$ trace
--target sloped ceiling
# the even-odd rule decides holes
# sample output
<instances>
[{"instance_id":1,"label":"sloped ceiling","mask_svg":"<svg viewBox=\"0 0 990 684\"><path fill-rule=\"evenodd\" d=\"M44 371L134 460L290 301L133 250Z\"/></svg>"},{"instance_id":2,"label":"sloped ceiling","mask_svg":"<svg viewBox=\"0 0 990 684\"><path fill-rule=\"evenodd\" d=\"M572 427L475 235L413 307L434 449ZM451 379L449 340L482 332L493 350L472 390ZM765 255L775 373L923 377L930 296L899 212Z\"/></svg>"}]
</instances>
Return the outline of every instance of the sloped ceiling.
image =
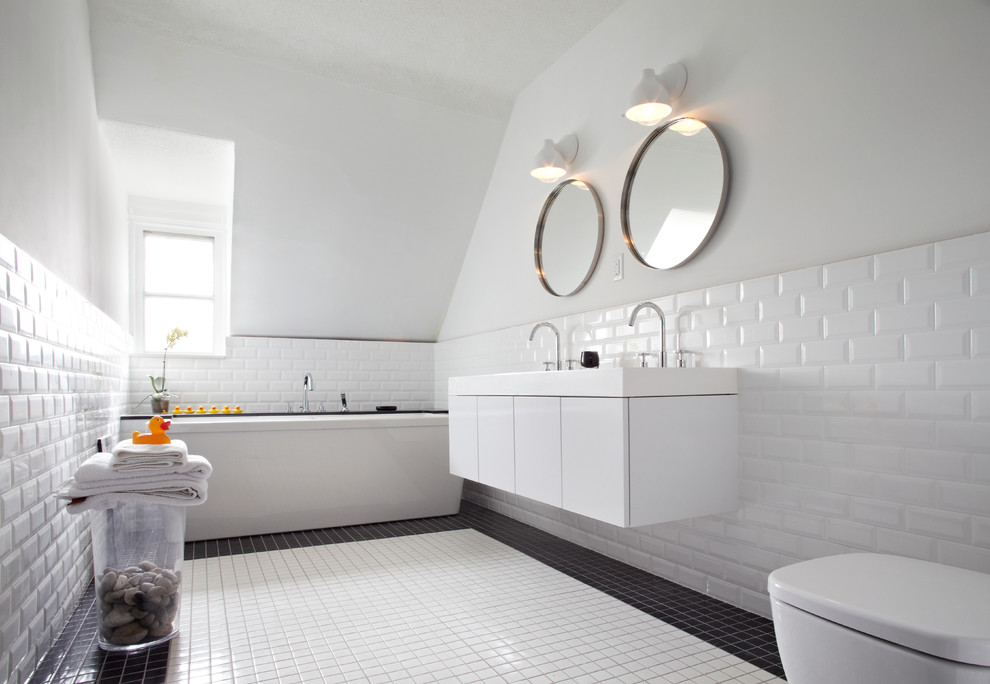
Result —
<instances>
[{"instance_id":1,"label":"sloped ceiling","mask_svg":"<svg viewBox=\"0 0 990 684\"><path fill-rule=\"evenodd\" d=\"M187 42L385 92L429 101L440 105L505 120L517 93L620 4L620 0L89 0L94 18L130 25L166 38Z\"/></svg>"},{"instance_id":2,"label":"sloped ceiling","mask_svg":"<svg viewBox=\"0 0 990 684\"><path fill-rule=\"evenodd\" d=\"M234 335L431 341L438 337L485 194L515 95L622 3L617 0L90 0L91 36L98 111L101 118L233 141L236 149L231 260L230 333ZM527 174L531 155L524 155L519 172ZM543 136L556 135L550 120Z\"/></svg>"}]
</instances>

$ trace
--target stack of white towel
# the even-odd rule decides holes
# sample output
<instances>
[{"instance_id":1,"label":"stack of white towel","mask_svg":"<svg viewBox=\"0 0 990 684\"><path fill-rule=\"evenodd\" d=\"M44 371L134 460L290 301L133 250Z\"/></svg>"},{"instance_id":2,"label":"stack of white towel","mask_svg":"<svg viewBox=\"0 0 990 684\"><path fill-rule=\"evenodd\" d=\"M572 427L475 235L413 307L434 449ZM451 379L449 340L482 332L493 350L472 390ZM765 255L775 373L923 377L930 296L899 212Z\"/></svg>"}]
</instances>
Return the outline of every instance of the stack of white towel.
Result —
<instances>
[{"instance_id":1,"label":"stack of white towel","mask_svg":"<svg viewBox=\"0 0 990 684\"><path fill-rule=\"evenodd\" d=\"M78 513L86 510L110 508L122 502L155 503L186 506L201 504L207 499L207 481L213 470L207 458L188 454L187 446L182 440L174 439L168 444L135 444L128 439L117 444L111 453L97 453L81 464L74 476L65 481L55 492L56 497L68 501L67 512Z\"/></svg>"}]
</instances>

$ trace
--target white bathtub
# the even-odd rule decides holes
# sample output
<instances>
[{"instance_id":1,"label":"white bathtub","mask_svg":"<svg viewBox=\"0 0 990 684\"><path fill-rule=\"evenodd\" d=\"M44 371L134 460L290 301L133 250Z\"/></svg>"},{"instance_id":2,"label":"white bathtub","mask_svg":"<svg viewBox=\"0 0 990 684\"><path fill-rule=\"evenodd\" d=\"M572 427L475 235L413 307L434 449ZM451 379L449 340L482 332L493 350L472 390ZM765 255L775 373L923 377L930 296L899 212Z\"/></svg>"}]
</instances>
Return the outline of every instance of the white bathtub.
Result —
<instances>
[{"instance_id":1,"label":"white bathtub","mask_svg":"<svg viewBox=\"0 0 990 684\"><path fill-rule=\"evenodd\" d=\"M188 508L186 539L191 541L428 517L455 514L459 508L463 480L449 474L447 415L426 413L360 414L341 414L205 416L175 417L167 434L186 442L190 451L207 457L214 467L205 504ZM146 431L147 419L121 419L121 438L128 437L136 430Z\"/></svg>"}]
</instances>

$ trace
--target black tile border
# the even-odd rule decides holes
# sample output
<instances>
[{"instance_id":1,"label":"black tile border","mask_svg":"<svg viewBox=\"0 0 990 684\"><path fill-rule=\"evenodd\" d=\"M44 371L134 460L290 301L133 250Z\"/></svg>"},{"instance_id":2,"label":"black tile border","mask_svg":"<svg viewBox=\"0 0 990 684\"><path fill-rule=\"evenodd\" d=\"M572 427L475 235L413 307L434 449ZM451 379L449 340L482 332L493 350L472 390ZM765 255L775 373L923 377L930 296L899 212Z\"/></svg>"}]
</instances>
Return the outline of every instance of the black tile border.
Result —
<instances>
[{"instance_id":1,"label":"black tile border","mask_svg":"<svg viewBox=\"0 0 990 684\"><path fill-rule=\"evenodd\" d=\"M300 548L330 544L363 541L469 528L470 524L462 519L463 507L467 502L462 501L462 513L446 516L322 529L191 542L186 543L183 557L186 561L256 552Z\"/></svg>"},{"instance_id":2,"label":"black tile border","mask_svg":"<svg viewBox=\"0 0 990 684\"><path fill-rule=\"evenodd\" d=\"M395 537L472 528L581 582L730 653L777 676L784 677L772 621L608 557L468 501L463 500L458 514L432 518L193 542L185 544L184 560L189 560ZM170 642L139 652L105 652L98 648L94 588L90 584L58 638L28 680L30 684L70 683L75 684L165 684Z\"/></svg>"}]
</instances>

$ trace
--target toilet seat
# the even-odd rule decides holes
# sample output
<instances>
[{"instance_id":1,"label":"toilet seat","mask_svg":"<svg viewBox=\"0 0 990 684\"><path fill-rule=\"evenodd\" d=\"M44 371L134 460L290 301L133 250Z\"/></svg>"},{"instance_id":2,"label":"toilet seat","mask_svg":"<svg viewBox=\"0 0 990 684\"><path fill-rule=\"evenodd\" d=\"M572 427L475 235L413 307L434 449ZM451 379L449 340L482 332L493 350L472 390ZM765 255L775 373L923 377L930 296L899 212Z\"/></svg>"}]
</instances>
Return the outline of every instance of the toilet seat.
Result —
<instances>
[{"instance_id":1,"label":"toilet seat","mask_svg":"<svg viewBox=\"0 0 990 684\"><path fill-rule=\"evenodd\" d=\"M898 556L868 553L855 553L819 558L784 567L772 572L768 581L769 593L773 598L832 622L927 654L962 663L990 667L990 575L954 567Z\"/></svg>"}]
</instances>

